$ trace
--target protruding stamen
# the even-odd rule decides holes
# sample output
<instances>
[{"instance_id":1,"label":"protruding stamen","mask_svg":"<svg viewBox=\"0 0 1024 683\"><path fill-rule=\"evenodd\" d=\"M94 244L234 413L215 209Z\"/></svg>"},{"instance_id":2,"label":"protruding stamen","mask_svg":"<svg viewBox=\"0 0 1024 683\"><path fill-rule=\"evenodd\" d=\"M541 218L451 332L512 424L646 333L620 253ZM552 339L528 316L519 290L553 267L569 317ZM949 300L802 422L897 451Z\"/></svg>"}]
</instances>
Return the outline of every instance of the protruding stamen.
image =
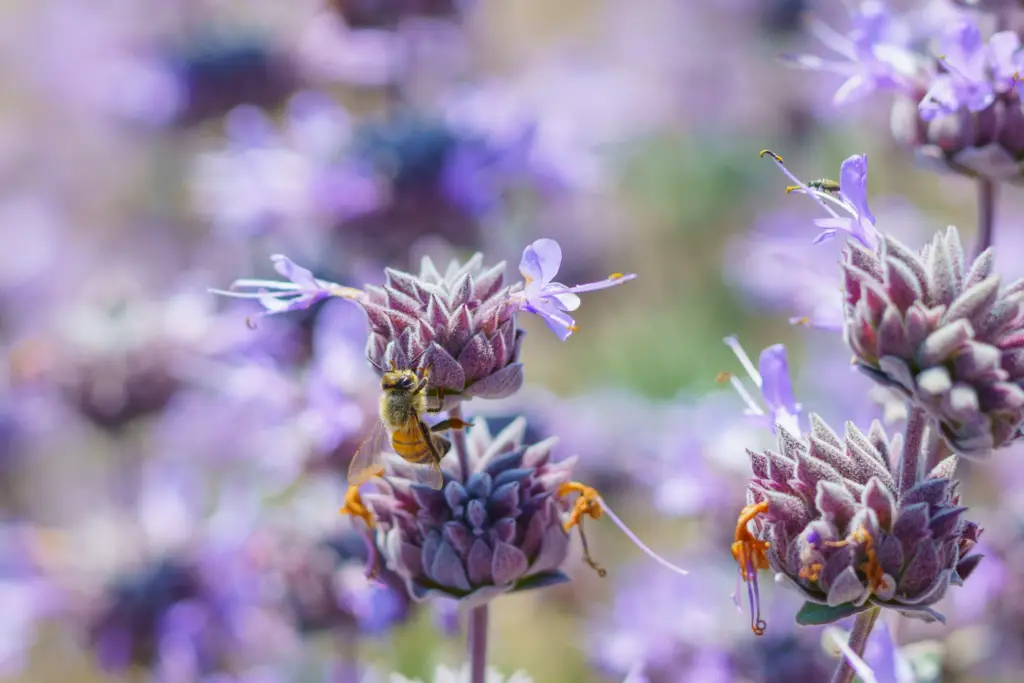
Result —
<instances>
[{"instance_id":1,"label":"protruding stamen","mask_svg":"<svg viewBox=\"0 0 1024 683\"><path fill-rule=\"evenodd\" d=\"M641 551L663 566L681 575L687 575L688 571L675 565L655 552L640 540L636 535L610 508L594 488L578 482L567 482L560 485L555 494L560 498L575 493L579 494L563 527L567 532L575 526L580 526L587 563L602 575L604 570L590 559L586 541L582 536L582 527L583 519L587 516L597 520L605 513Z\"/></svg>"},{"instance_id":2,"label":"protruding stamen","mask_svg":"<svg viewBox=\"0 0 1024 683\"><path fill-rule=\"evenodd\" d=\"M863 545L866 555L866 561L858 565L858 569L863 572L868 581L869 589L873 593L884 587L886 583L884 571L877 559L877 552L874 546L873 538L865 527L861 526L841 541L827 542L827 546L839 548L852 544Z\"/></svg>"},{"instance_id":3,"label":"protruding stamen","mask_svg":"<svg viewBox=\"0 0 1024 683\"><path fill-rule=\"evenodd\" d=\"M738 519L735 534L735 540L731 547L732 553L739 566L739 577L747 584L751 615L751 630L756 635L764 635L766 624L761 615L759 588L756 571L771 568L766 553L770 546L769 542L758 539L747 527L748 523L768 510L769 506L767 500L762 502L744 507Z\"/></svg>"},{"instance_id":4,"label":"protruding stamen","mask_svg":"<svg viewBox=\"0 0 1024 683\"><path fill-rule=\"evenodd\" d=\"M339 509L340 514L346 514L355 517L361 518L365 523L368 529L372 530L375 529L375 521L372 514L362 501L359 487L355 486L349 486L345 496L345 500L344 505Z\"/></svg>"}]
</instances>

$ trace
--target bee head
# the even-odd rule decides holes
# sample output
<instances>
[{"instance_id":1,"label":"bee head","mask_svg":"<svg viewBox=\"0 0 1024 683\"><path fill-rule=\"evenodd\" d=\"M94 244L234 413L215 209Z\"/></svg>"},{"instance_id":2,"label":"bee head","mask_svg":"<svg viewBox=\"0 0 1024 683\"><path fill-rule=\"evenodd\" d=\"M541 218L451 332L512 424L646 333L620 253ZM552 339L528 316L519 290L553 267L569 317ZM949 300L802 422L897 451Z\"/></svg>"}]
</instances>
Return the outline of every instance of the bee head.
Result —
<instances>
[{"instance_id":1,"label":"bee head","mask_svg":"<svg viewBox=\"0 0 1024 683\"><path fill-rule=\"evenodd\" d=\"M383 390L391 390L410 391L416 386L418 379L415 373L410 370L395 370L384 373L380 382Z\"/></svg>"}]
</instances>

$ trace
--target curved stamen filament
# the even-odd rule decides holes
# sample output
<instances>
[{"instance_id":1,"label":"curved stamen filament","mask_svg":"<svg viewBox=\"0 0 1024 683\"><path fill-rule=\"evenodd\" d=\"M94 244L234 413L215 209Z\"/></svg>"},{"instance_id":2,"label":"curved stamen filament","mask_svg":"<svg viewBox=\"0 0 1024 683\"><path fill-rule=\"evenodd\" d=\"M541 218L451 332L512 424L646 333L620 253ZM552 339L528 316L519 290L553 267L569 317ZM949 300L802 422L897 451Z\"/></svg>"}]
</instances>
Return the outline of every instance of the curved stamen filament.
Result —
<instances>
[{"instance_id":1,"label":"curved stamen filament","mask_svg":"<svg viewBox=\"0 0 1024 683\"><path fill-rule=\"evenodd\" d=\"M756 504L747 506L741 510L737 523L734 542L731 547L732 553L739 566L739 578L747 584L748 597L751 613L751 630L756 635L764 635L766 624L761 615L760 598L757 571L761 569L768 569L770 565L766 553L770 546L769 542L758 539L747 527L749 522L768 511L769 505L766 500Z\"/></svg>"},{"instance_id":2,"label":"curved stamen filament","mask_svg":"<svg viewBox=\"0 0 1024 683\"><path fill-rule=\"evenodd\" d=\"M597 520L605 513L639 549L656 562L678 574L687 575L688 571L677 566L658 554L641 541L636 535L611 509L594 488L578 482L567 482L560 485L556 493L559 499L577 492L578 496L563 527L567 532L575 526L579 526L585 554L585 561L601 575L605 575L604 570L591 560L582 527L583 519L588 516Z\"/></svg>"}]
</instances>

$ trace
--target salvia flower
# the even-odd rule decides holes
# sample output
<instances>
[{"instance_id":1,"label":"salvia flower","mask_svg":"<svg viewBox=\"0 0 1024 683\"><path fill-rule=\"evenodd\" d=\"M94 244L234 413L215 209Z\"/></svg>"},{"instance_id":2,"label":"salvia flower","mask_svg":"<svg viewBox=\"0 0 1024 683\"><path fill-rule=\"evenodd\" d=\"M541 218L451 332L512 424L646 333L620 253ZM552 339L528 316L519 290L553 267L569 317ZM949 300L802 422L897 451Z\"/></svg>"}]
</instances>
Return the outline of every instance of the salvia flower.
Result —
<instances>
[{"instance_id":1,"label":"salvia flower","mask_svg":"<svg viewBox=\"0 0 1024 683\"><path fill-rule=\"evenodd\" d=\"M493 437L485 420L477 419L469 431L467 447L468 471L462 472L457 443L441 464L445 486L439 491L413 482L412 465L396 459L387 459L383 476L373 481L377 492L362 492L352 486L341 512L362 518L375 533L376 545L387 567L403 578L411 596L418 601L429 597L456 598L475 606L500 595L564 582L569 579L560 569L568 554L570 529L580 526L586 562L603 576L605 572L590 558L582 528L585 517L598 518L605 514L649 557L678 573L686 573L654 553L633 534L591 488L570 480L576 457L552 462L552 451L557 439L553 437L529 446L524 444L525 420L517 419ZM564 497L579 494L571 507Z\"/></svg>"},{"instance_id":2,"label":"salvia flower","mask_svg":"<svg viewBox=\"0 0 1024 683\"><path fill-rule=\"evenodd\" d=\"M525 282L522 290L516 292L513 297L521 309L539 315L558 337L564 341L577 328L574 320L568 313L577 309L581 303L577 294L617 286L635 278L636 274L624 275L616 272L603 281L570 287L553 281L561 265L562 253L559 244L551 239L539 239L525 249L519 267Z\"/></svg>"},{"instance_id":3,"label":"salvia flower","mask_svg":"<svg viewBox=\"0 0 1024 683\"><path fill-rule=\"evenodd\" d=\"M411 595L420 600L432 595L484 602L503 593L559 583L569 579L559 570L567 555L570 540L561 520L562 505L557 496L558 486L569 481L574 459L551 463L553 438L528 447L521 442L526 422L519 419L493 438L483 420L478 420L468 433L468 472L463 473L457 456L443 459L444 488L438 491L411 482L410 464L391 462L389 476L374 481L378 491L360 496L370 516L365 517L375 528L377 545L387 566L404 579Z\"/></svg>"},{"instance_id":4,"label":"salvia flower","mask_svg":"<svg viewBox=\"0 0 1024 683\"><path fill-rule=\"evenodd\" d=\"M721 373L720 380L728 380L747 405L745 413L763 423L765 427L775 432L777 424L799 433L798 416L802 408L795 400L789 372L789 366L786 348L781 344L775 344L764 349L760 354L758 368L754 366L735 336L725 338L724 342L734 352L750 378L761 393L765 407L758 402L745 387L740 379L729 373Z\"/></svg>"},{"instance_id":5,"label":"salvia flower","mask_svg":"<svg viewBox=\"0 0 1024 683\"><path fill-rule=\"evenodd\" d=\"M946 440L957 454L981 457L1019 437L1024 410L1024 279L1000 290L1000 276L992 274L993 250L983 252L973 263L966 263L958 232L952 226L916 253L886 234L877 253L851 241L844 250L843 267L845 277L844 334L858 368L883 385L894 388L937 421Z\"/></svg>"},{"instance_id":6,"label":"salvia flower","mask_svg":"<svg viewBox=\"0 0 1024 683\"><path fill-rule=\"evenodd\" d=\"M783 56L789 63L802 68L839 74L846 78L833 97L833 102L837 105L852 103L879 91L908 90L913 86L914 78L921 67L921 59L909 48L910 35L901 17L896 16L883 0L863 0L856 3L850 3L851 28L847 34L841 34L817 19L811 18L807 23L808 27L824 46L836 53L841 59L829 60L806 54Z\"/></svg>"},{"instance_id":7,"label":"salvia flower","mask_svg":"<svg viewBox=\"0 0 1024 683\"><path fill-rule=\"evenodd\" d=\"M1017 67L1015 60L1020 47L1020 39L1013 31L1004 31L995 34L985 41L977 24L967 17L949 27L941 41L941 55L939 61L944 70L933 78L930 87L919 105L921 116L927 122L938 116L952 114L962 108L972 112L979 112L990 106L998 93L1006 92L1015 87Z\"/></svg>"},{"instance_id":8,"label":"salvia flower","mask_svg":"<svg viewBox=\"0 0 1024 683\"><path fill-rule=\"evenodd\" d=\"M875 228L875 218L868 207L867 198L867 184L868 164L866 155L852 155L841 164L839 182L823 179L804 183L786 168L781 157L770 150L762 150L761 157L767 156L774 160L785 175L793 181L795 185L787 187L787 192L799 192L811 197L830 217L814 219L814 224L822 231L813 241L818 242L833 238L839 231L844 232L871 249L878 244L878 232Z\"/></svg>"},{"instance_id":9,"label":"salvia flower","mask_svg":"<svg viewBox=\"0 0 1024 683\"><path fill-rule=\"evenodd\" d=\"M889 440L880 424L874 422L867 436L849 422L842 439L814 414L809 435L802 439L781 428L779 432L778 451L748 452L754 473L747 493L750 503L740 515L733 552L740 565L741 579L748 584L755 632L763 631L756 571L770 567L783 583L797 590L807 601L796 617L803 624L829 623L877 605L926 621L943 619L933 608L951 583L959 585L973 570L982 556L970 553L981 531L977 525L964 519L956 484L949 478L956 466L956 455L944 459L923 478L899 493L895 471L903 445L900 437Z\"/></svg>"},{"instance_id":10,"label":"salvia flower","mask_svg":"<svg viewBox=\"0 0 1024 683\"><path fill-rule=\"evenodd\" d=\"M1021 104L1019 75L1024 62L1019 36L1014 31L1003 31L993 34L986 40L974 20L962 15L948 27L940 42L943 53L938 57L936 66L918 86L918 91L896 101L892 113L892 131L897 140L912 149L921 164L941 170L949 170L965 175L1003 181L1020 181L1024 156L1024 108Z\"/></svg>"},{"instance_id":11,"label":"salvia flower","mask_svg":"<svg viewBox=\"0 0 1024 683\"><path fill-rule=\"evenodd\" d=\"M232 283L230 290L209 290L213 293L236 298L256 299L265 310L265 315L308 309L315 304L332 296L356 300L360 300L364 295L360 291L315 278L311 271L296 264L285 255L275 254L270 257L275 270L289 281L288 282L259 279L239 279Z\"/></svg>"},{"instance_id":12,"label":"salvia flower","mask_svg":"<svg viewBox=\"0 0 1024 683\"><path fill-rule=\"evenodd\" d=\"M450 407L464 397L503 398L515 393L523 383L523 370L518 356L525 332L517 328L515 314L522 310L540 315L563 340L576 328L573 319L565 312L579 307L578 293L611 287L633 279L635 275L615 274L600 282L569 287L552 281L561 262L561 251L556 241L541 239L525 248L521 269L527 282L506 287L503 262L486 268L479 252L463 264L453 260L443 274L428 257L423 259L419 275L386 268L386 284L359 290L318 279L283 255L272 256L275 268L291 282L245 279L235 281L232 291L212 290L221 295L257 299L265 309L265 315L305 309L329 297L339 297L354 302L366 312L371 327L366 349L369 361L377 367L429 368L431 393L443 394L444 406Z\"/></svg>"}]
</instances>

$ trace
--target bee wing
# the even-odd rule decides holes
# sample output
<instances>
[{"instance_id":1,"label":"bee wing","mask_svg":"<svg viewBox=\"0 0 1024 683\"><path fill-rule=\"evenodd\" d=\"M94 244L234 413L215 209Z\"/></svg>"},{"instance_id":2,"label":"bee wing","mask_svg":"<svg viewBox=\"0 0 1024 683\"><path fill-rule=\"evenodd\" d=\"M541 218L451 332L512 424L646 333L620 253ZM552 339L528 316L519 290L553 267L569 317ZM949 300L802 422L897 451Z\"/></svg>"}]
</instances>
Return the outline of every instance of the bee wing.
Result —
<instances>
[{"instance_id":1,"label":"bee wing","mask_svg":"<svg viewBox=\"0 0 1024 683\"><path fill-rule=\"evenodd\" d=\"M426 485L436 490L443 489L443 475L438 462L434 462L429 465L417 465L413 467L414 475L414 480L418 483Z\"/></svg>"},{"instance_id":2,"label":"bee wing","mask_svg":"<svg viewBox=\"0 0 1024 683\"><path fill-rule=\"evenodd\" d=\"M370 433L356 452L349 466L348 475L349 484L353 486L359 486L375 477L380 476L384 473L384 468L381 464L381 455L390 450L390 443L387 430L381 420L377 418Z\"/></svg>"}]
</instances>

